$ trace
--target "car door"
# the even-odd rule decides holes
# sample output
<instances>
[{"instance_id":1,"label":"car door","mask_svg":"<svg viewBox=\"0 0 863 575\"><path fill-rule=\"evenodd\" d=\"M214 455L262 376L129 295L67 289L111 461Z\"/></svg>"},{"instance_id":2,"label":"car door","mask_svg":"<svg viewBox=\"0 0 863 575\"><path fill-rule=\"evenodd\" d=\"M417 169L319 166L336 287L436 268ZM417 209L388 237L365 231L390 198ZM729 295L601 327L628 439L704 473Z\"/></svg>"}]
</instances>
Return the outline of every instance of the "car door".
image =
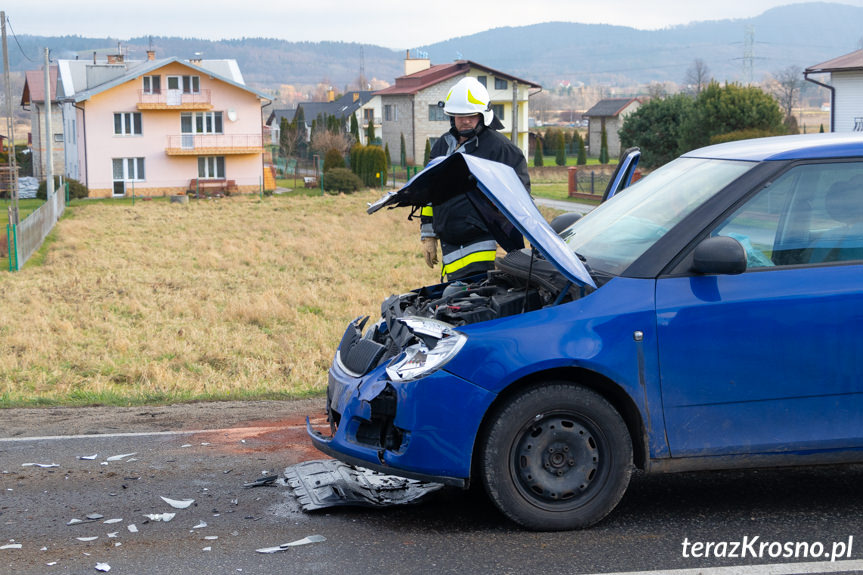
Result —
<instances>
[{"instance_id":1,"label":"car door","mask_svg":"<svg viewBox=\"0 0 863 575\"><path fill-rule=\"evenodd\" d=\"M747 254L747 272L737 275L667 277L657 280L657 328L663 404L671 457L683 457L863 448L863 215L863 161L800 164L790 168L753 195L710 230L710 235L732 236L742 244Z\"/></svg>"}]
</instances>

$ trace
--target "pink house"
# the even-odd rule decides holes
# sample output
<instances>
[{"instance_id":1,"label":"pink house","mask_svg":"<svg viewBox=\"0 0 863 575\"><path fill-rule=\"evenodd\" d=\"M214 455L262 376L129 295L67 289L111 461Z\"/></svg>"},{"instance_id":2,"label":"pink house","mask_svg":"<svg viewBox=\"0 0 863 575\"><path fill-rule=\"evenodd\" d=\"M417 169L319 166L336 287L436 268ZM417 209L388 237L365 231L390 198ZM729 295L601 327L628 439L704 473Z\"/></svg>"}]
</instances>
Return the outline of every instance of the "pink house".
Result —
<instances>
[{"instance_id":1,"label":"pink house","mask_svg":"<svg viewBox=\"0 0 863 575\"><path fill-rule=\"evenodd\" d=\"M126 62L122 56L109 57L107 61L58 60L60 99L62 109L66 175L87 184L91 197L120 197L134 194L151 196L179 194L203 184L241 193L259 191L264 176L263 161L264 146L261 107L268 99L266 95L246 86L235 60L205 60L155 59L153 52L148 52L148 60Z\"/></svg>"}]
</instances>

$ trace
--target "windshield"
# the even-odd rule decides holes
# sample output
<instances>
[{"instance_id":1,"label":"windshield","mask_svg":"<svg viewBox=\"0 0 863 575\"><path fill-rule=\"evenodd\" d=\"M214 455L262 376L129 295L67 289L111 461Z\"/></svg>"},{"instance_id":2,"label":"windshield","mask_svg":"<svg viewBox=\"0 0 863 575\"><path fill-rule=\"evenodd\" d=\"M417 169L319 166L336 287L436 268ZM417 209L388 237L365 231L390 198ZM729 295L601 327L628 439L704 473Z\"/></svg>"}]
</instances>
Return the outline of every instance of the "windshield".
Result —
<instances>
[{"instance_id":1,"label":"windshield","mask_svg":"<svg viewBox=\"0 0 863 575\"><path fill-rule=\"evenodd\" d=\"M569 227L561 234L569 248L584 258L592 269L614 275L618 275L684 218L704 202L755 165L751 162L687 158L679 158L655 171L607 201Z\"/></svg>"}]
</instances>

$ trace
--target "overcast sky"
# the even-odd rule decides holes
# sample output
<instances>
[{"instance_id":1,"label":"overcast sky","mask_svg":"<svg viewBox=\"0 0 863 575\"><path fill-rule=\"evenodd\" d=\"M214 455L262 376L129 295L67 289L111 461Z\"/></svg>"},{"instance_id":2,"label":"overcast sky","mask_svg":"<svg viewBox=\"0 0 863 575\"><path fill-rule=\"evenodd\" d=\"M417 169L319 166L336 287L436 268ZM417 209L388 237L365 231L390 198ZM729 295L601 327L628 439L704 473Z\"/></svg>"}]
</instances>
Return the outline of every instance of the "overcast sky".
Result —
<instances>
[{"instance_id":1,"label":"overcast sky","mask_svg":"<svg viewBox=\"0 0 863 575\"><path fill-rule=\"evenodd\" d=\"M460 0L414 1L396 0L150 0L135 2L116 0L7 0L2 7L14 33L50 36L71 35L125 39L143 36L174 36L213 39L252 37L270 37L294 41L343 41L377 45L399 50L417 47L504 26L518 26L553 21L613 24L645 29L655 29L698 21L754 17L773 7L802 2L797 0L489 0L480 3ZM841 3L863 7L863 0L835 0Z\"/></svg>"}]
</instances>

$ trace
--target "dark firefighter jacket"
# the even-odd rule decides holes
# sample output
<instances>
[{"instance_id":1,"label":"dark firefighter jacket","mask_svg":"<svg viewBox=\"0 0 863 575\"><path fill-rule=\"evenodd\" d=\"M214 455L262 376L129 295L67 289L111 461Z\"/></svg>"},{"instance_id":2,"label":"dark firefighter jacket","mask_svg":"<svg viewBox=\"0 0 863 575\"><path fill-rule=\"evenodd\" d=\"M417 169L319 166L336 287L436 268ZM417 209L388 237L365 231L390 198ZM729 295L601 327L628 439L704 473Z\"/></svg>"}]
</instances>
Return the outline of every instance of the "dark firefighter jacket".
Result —
<instances>
[{"instance_id":1,"label":"dark firefighter jacket","mask_svg":"<svg viewBox=\"0 0 863 575\"><path fill-rule=\"evenodd\" d=\"M497 244L509 251L524 247L523 238L479 191L473 182L464 181L462 191L454 190L443 203L423 207L421 213L421 237L437 237L440 241L442 256L442 266L441 275L450 280L462 278L493 268ZM448 156L454 153L464 153L510 165L529 191L530 183L526 161L520 149L496 130L503 126L495 117L490 128L482 127L476 136L458 146L457 132L453 128L437 141L431 151L430 157Z\"/></svg>"}]
</instances>

